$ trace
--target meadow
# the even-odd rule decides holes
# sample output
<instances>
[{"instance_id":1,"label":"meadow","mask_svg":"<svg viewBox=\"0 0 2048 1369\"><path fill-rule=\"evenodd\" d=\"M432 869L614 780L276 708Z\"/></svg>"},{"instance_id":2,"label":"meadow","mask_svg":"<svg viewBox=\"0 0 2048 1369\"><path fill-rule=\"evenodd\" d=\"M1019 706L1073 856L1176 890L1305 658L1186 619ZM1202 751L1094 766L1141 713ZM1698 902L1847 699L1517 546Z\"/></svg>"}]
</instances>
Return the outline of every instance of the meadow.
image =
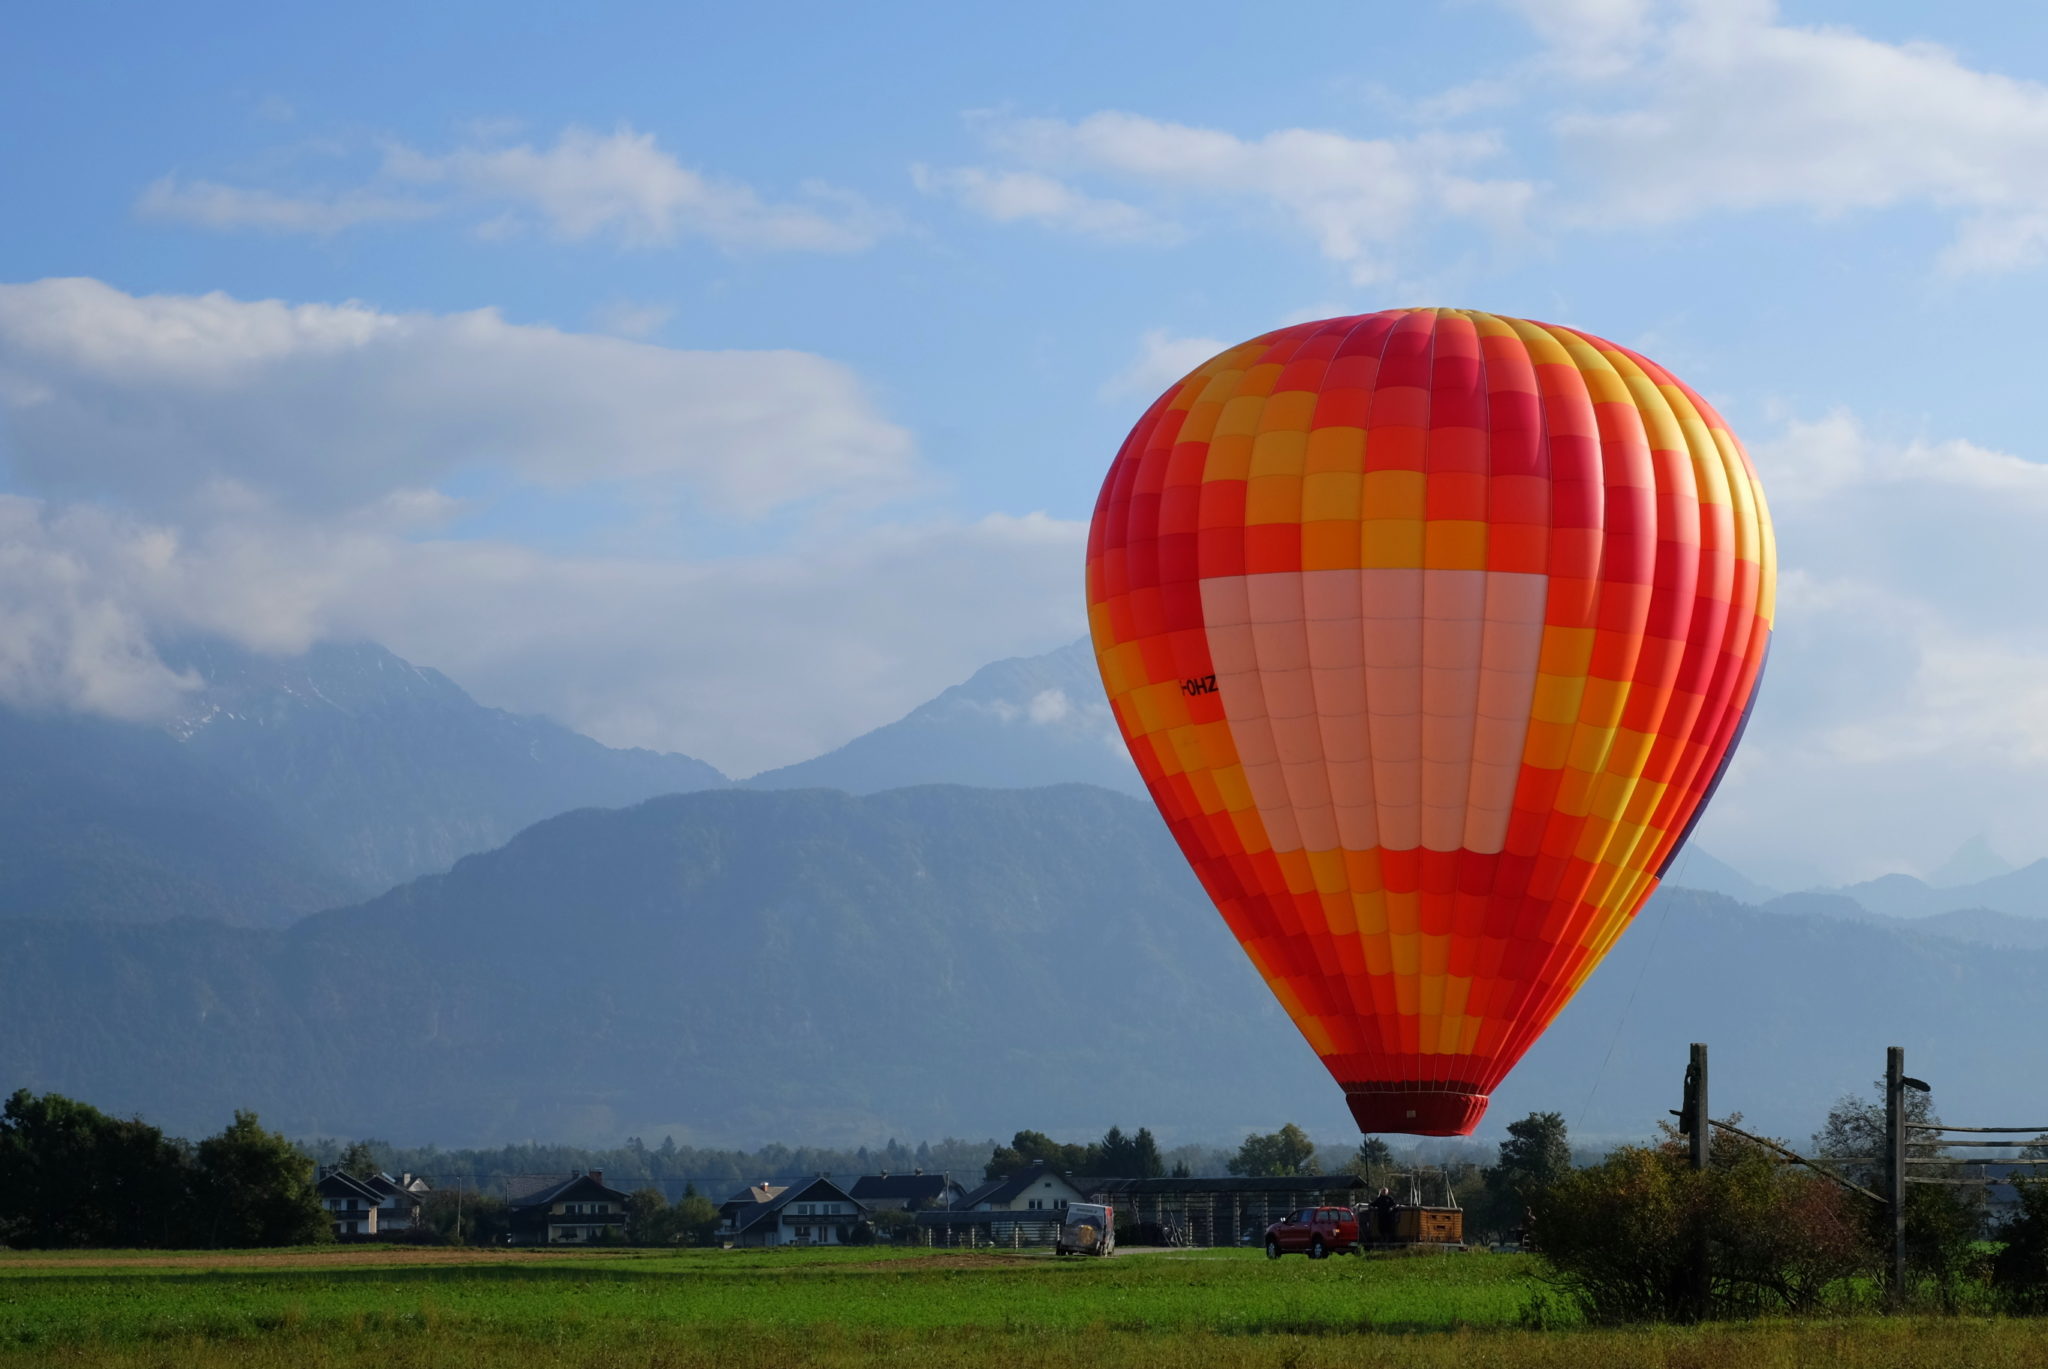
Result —
<instances>
[{"instance_id":1,"label":"meadow","mask_svg":"<svg viewBox=\"0 0 2048 1369\"><path fill-rule=\"evenodd\" d=\"M159 1252L0 1253L0 1369L27 1365L279 1369L467 1369L506 1364L592 1369L603 1367L941 1365L1420 1366L1465 1369L1607 1369L1611 1366L1874 1369L2029 1366L2048 1361L2048 1329L2015 1320L1867 1318L1610 1331L1559 1325L1554 1307L1529 1326L1544 1291L1532 1258L1506 1255L1266 1261L1258 1251L1129 1251L1107 1261L1059 1260L1043 1254L931 1251L472 1251L355 1247L304 1251L170 1254Z\"/></svg>"}]
</instances>

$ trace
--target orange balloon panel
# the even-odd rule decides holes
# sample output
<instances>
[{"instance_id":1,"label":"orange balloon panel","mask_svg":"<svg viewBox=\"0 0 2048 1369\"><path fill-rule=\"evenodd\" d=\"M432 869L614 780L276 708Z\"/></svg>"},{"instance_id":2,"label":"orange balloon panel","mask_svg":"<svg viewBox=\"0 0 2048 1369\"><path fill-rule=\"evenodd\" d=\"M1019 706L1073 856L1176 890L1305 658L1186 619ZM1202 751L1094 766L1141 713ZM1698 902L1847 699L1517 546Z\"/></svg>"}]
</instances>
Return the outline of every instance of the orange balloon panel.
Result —
<instances>
[{"instance_id":1,"label":"orange balloon panel","mask_svg":"<svg viewBox=\"0 0 2048 1369\"><path fill-rule=\"evenodd\" d=\"M1576 330L1469 311L1412 309L1298 324L1224 351L1166 392L1131 432L1106 479L1091 527L1086 586L1094 646L1119 726L1163 816L1247 954L1338 1082L1364 1132L1469 1134L1490 1092L1562 1008L1649 896L1712 791L1739 737L1763 662L1773 613L1773 538L1758 482L1742 447L1701 397L1641 355Z\"/></svg>"}]
</instances>

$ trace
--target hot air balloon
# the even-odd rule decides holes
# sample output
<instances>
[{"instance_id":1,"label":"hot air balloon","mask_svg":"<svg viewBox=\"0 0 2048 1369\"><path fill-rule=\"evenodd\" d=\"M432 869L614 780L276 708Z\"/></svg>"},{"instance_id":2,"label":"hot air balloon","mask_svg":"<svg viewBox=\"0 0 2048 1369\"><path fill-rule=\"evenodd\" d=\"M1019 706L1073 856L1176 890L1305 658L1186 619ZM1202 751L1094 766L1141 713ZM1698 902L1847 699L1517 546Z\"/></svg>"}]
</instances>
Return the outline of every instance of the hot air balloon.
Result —
<instances>
[{"instance_id":1,"label":"hot air balloon","mask_svg":"<svg viewBox=\"0 0 2048 1369\"><path fill-rule=\"evenodd\" d=\"M1157 805L1205 889L1368 1133L1470 1134L1494 1088L1576 992L1653 891L1726 768L1758 685L1773 617L1775 544L1758 481L1742 446L1700 395L1639 354L1578 330L1472 311L1417 308L1298 324L1225 350L1166 391L1138 421L1109 470L1091 525L1086 582L1093 646L1120 729Z\"/></svg>"}]
</instances>

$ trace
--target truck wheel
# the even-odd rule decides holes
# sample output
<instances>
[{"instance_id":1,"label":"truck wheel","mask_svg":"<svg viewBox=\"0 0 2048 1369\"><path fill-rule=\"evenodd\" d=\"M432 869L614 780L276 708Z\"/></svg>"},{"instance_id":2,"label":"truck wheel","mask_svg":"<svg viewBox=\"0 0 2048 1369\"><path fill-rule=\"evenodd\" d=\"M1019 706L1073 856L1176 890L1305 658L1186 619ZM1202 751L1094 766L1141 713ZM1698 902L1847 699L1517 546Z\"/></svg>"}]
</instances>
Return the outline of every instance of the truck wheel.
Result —
<instances>
[{"instance_id":1,"label":"truck wheel","mask_svg":"<svg viewBox=\"0 0 2048 1369\"><path fill-rule=\"evenodd\" d=\"M1321 1237L1316 1237L1308 1253L1311 1259L1321 1260L1327 1258L1328 1252Z\"/></svg>"},{"instance_id":2,"label":"truck wheel","mask_svg":"<svg viewBox=\"0 0 2048 1369\"><path fill-rule=\"evenodd\" d=\"M1282 1253L1276 1239L1270 1237L1266 1240L1265 1247L1267 1258L1274 1260L1280 1259Z\"/></svg>"}]
</instances>

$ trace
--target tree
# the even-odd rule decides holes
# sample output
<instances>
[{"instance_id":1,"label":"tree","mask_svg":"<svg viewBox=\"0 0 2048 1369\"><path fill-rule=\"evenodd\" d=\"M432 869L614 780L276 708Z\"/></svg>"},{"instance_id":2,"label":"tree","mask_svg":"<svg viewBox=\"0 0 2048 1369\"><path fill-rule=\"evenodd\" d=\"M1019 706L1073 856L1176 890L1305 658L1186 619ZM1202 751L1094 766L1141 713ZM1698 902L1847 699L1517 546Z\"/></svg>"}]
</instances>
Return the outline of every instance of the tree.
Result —
<instances>
[{"instance_id":1,"label":"tree","mask_svg":"<svg viewBox=\"0 0 2048 1369\"><path fill-rule=\"evenodd\" d=\"M1134 1177L1145 1178L1159 1177L1164 1174L1165 1168L1157 1143L1149 1129L1141 1127L1133 1141L1133 1162L1130 1170Z\"/></svg>"},{"instance_id":2,"label":"tree","mask_svg":"<svg viewBox=\"0 0 2048 1369\"><path fill-rule=\"evenodd\" d=\"M674 1244L676 1239L672 1210L661 1190L646 1186L629 1194L626 1201L625 1239L630 1245L653 1246Z\"/></svg>"},{"instance_id":3,"label":"tree","mask_svg":"<svg viewBox=\"0 0 2048 1369\"><path fill-rule=\"evenodd\" d=\"M1497 1162L1484 1173L1486 1204L1482 1218L1493 1231L1509 1230L1521 1226L1524 1215L1538 1197L1571 1172L1572 1164L1566 1125L1560 1113L1535 1112L1508 1125L1508 1139L1500 1143Z\"/></svg>"},{"instance_id":4,"label":"tree","mask_svg":"<svg viewBox=\"0 0 2048 1369\"><path fill-rule=\"evenodd\" d=\"M1099 1148L1055 1142L1044 1133L1032 1130L1019 1130L1014 1136L1011 1145L996 1147L985 1169L985 1179L1004 1178L1033 1164L1043 1163L1062 1172L1092 1172L1099 1161Z\"/></svg>"},{"instance_id":5,"label":"tree","mask_svg":"<svg viewBox=\"0 0 2048 1369\"><path fill-rule=\"evenodd\" d=\"M201 1217L198 1228L211 1246L252 1247L318 1243L332 1239L330 1223L315 1190L312 1161L285 1137L263 1129L255 1112L237 1110L232 1123L219 1134L199 1142L196 1154L196 1191Z\"/></svg>"},{"instance_id":6,"label":"tree","mask_svg":"<svg viewBox=\"0 0 2048 1369\"><path fill-rule=\"evenodd\" d=\"M682 1243L693 1246L708 1246L713 1242L720 1217L718 1207L708 1198L698 1193L694 1186L686 1186L684 1194L674 1207L672 1219L678 1237Z\"/></svg>"},{"instance_id":7,"label":"tree","mask_svg":"<svg viewBox=\"0 0 2048 1369\"><path fill-rule=\"evenodd\" d=\"M509 1203L502 1197L452 1187L430 1191L423 1200L423 1223L436 1243L492 1246L502 1244L509 1227Z\"/></svg>"},{"instance_id":8,"label":"tree","mask_svg":"<svg viewBox=\"0 0 2048 1369\"><path fill-rule=\"evenodd\" d=\"M1315 1144L1298 1125L1289 1122L1274 1134L1249 1134L1227 1167L1232 1175L1266 1177L1314 1173Z\"/></svg>"},{"instance_id":9,"label":"tree","mask_svg":"<svg viewBox=\"0 0 2048 1369\"><path fill-rule=\"evenodd\" d=\"M191 1172L185 1146L137 1119L117 1120L88 1105L51 1092L38 1097L24 1089L14 1093L0 1110L0 1243L25 1248L96 1246L142 1247L189 1244L185 1231L191 1216Z\"/></svg>"},{"instance_id":10,"label":"tree","mask_svg":"<svg viewBox=\"0 0 2048 1369\"><path fill-rule=\"evenodd\" d=\"M1930 1286L1937 1302L1953 1311L1964 1285L1976 1272L1981 1260L1975 1246L1985 1223L1985 1196L1982 1188L1920 1184L1907 1186L1905 1210L1905 1245L1909 1284ZM1874 1084L1875 1098L1843 1095L1831 1109L1812 1142L1820 1157L1834 1157L1833 1167L1868 1187L1881 1188L1885 1172L1887 1122L1883 1080ZM1926 1163L1946 1154L1938 1140L1916 1141L1909 1130L1905 1149L1908 1176L1955 1177L1949 1168ZM1908 1125L1935 1126L1940 1122L1930 1093L1909 1089L1904 1092L1904 1119ZM1887 1250L1891 1240L1888 1209L1869 1203L1865 1215L1873 1242Z\"/></svg>"},{"instance_id":11,"label":"tree","mask_svg":"<svg viewBox=\"0 0 2048 1369\"><path fill-rule=\"evenodd\" d=\"M364 1140L357 1140L349 1144L343 1151L335 1167L340 1171L356 1179L365 1179L382 1171L376 1148L380 1143Z\"/></svg>"},{"instance_id":12,"label":"tree","mask_svg":"<svg viewBox=\"0 0 2048 1369\"><path fill-rule=\"evenodd\" d=\"M1385 1177L1390 1175L1394 1162L1391 1150L1385 1142L1376 1136L1366 1136L1361 1141L1356 1151L1343 1166L1343 1172L1365 1179L1375 1186L1383 1185Z\"/></svg>"}]
</instances>

